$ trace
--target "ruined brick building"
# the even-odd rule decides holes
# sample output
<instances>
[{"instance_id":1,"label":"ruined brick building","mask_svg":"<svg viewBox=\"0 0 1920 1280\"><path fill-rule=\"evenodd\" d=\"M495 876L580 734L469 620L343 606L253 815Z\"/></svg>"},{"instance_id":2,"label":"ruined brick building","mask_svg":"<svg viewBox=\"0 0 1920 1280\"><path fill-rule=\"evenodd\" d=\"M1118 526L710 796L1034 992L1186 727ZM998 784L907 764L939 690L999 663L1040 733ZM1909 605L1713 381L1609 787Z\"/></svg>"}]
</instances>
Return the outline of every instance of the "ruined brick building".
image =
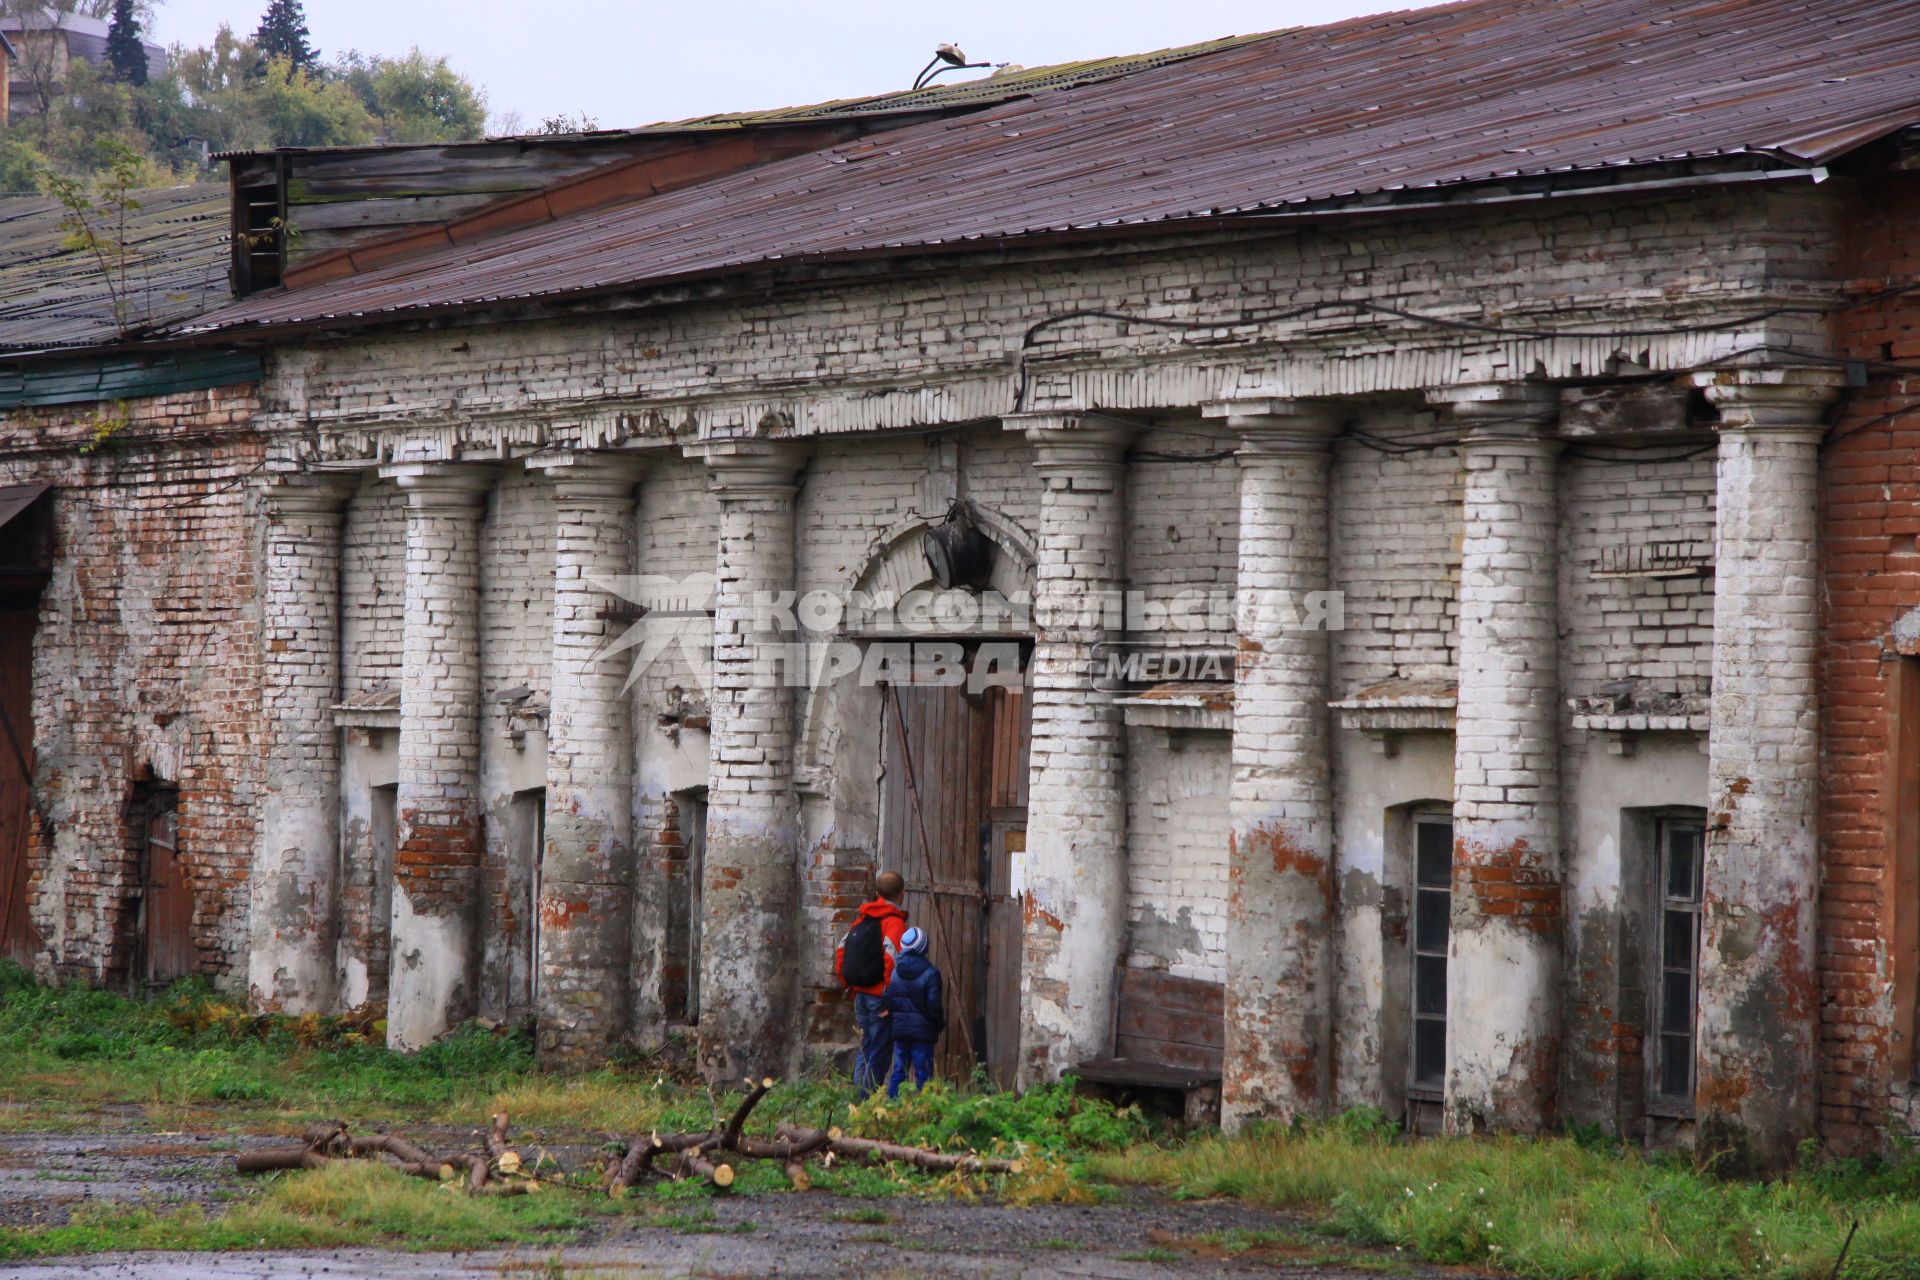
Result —
<instances>
[{"instance_id":1,"label":"ruined brick building","mask_svg":"<svg viewBox=\"0 0 1920 1280\"><path fill-rule=\"evenodd\" d=\"M188 888L190 966L285 1011L386 1002L392 1043L415 1048L467 1016L533 1020L548 1061L586 1061L689 1025L714 1072L785 1069L848 1038L830 950L876 864L902 868L960 986L947 1065L1033 1081L1144 1038L1219 1042L1225 1120L1365 1104L1462 1131L1585 1122L1656 1142L1699 1136L1778 1160L1809 1132L1858 1149L1909 1123L1920 935L1920 488L1909 480L1920 4L1879 0L1469 2L888 99L576 139L233 157L233 298L120 335L144 359L201 362L200 387L124 400L127 426L85 454L86 412L9 409L0 480L20 486L29 535L6 705L31 726L33 788L12 783L21 950L49 976L138 977L153 813ZM1138 974L1212 993L1212 1025L1153 1029L1126 1002ZM1011 653L1021 679L971 688L868 660L930 639L970 672ZM109 528L87 503L117 485L143 512Z\"/></svg>"}]
</instances>

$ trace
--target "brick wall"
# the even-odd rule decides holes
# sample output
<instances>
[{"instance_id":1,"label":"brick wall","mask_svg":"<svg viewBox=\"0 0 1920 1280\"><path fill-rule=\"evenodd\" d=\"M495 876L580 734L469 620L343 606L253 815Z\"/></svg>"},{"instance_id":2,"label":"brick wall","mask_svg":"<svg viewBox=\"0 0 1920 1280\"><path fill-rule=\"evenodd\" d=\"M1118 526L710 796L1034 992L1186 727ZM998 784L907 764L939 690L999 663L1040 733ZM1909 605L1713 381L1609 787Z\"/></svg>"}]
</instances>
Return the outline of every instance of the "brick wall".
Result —
<instances>
[{"instance_id":1,"label":"brick wall","mask_svg":"<svg viewBox=\"0 0 1920 1280\"><path fill-rule=\"evenodd\" d=\"M1127 733L1128 963L1212 982L1225 980L1225 941L1231 816L1229 802L1231 763L1230 735L1133 727Z\"/></svg>"},{"instance_id":2,"label":"brick wall","mask_svg":"<svg viewBox=\"0 0 1920 1280\"><path fill-rule=\"evenodd\" d=\"M261 463L264 447L250 425L258 403L251 387L230 387L100 406L13 411L0 417L0 483L54 483L55 570L40 599L33 683L36 789L54 836L33 849L33 913L42 944L41 976L97 982L122 978L132 964L139 863L125 808L134 783L148 780L178 787L178 847L195 900L191 934L197 969L232 989L245 985L248 873L255 837L253 805L259 781L258 529L249 479Z\"/></svg>"},{"instance_id":3,"label":"brick wall","mask_svg":"<svg viewBox=\"0 0 1920 1280\"><path fill-rule=\"evenodd\" d=\"M1592 696L1602 684L1633 679L1641 693L1704 696L1710 691L1711 667L1715 462L1710 442L1656 451L1665 460L1617 462L1582 456L1563 457L1560 464L1562 613L1562 686L1568 697ZM1677 576L1612 576L1657 544L1670 545L1704 557L1706 568ZM1597 447L1592 452L1623 458L1621 451Z\"/></svg>"},{"instance_id":4,"label":"brick wall","mask_svg":"<svg viewBox=\"0 0 1920 1280\"><path fill-rule=\"evenodd\" d=\"M378 686L398 687L403 629L406 513L404 495L394 486L369 475L348 504L343 530L341 607L345 642L342 655L344 690L349 694L366 692Z\"/></svg>"},{"instance_id":5,"label":"brick wall","mask_svg":"<svg viewBox=\"0 0 1920 1280\"><path fill-rule=\"evenodd\" d=\"M1872 362L1868 384L1847 396L1822 456L1823 711L1822 878L1820 910L1822 1124L1832 1144L1847 1150L1875 1146L1877 1125L1890 1102L1906 1112L1905 1064L1911 1063L1915 957L1911 940L1915 902L1911 843L1901 838L1911 799L1890 792L1890 780L1910 784L1920 760L1900 748L1900 724L1891 716L1900 672L1915 651L1900 624L1920 603L1920 490L1911 470L1920 442L1920 417L1912 416L1920 386L1920 303L1909 293L1856 306L1836 318L1834 337L1840 354ZM1920 175L1902 175L1859 191L1839 273L1859 300L1914 280L1920 271L1911 231L1920 215Z\"/></svg>"},{"instance_id":6,"label":"brick wall","mask_svg":"<svg viewBox=\"0 0 1920 1280\"><path fill-rule=\"evenodd\" d=\"M1449 680L1454 677L1461 510L1460 464L1453 448L1390 454L1347 440L1336 447L1331 510L1333 587L1343 592L1346 629L1332 639L1332 684L1335 697L1343 697L1388 680ZM1367 433L1400 446L1434 438L1431 418L1410 416L1362 419Z\"/></svg>"},{"instance_id":7,"label":"brick wall","mask_svg":"<svg viewBox=\"0 0 1920 1280\"><path fill-rule=\"evenodd\" d=\"M1145 432L1131 446L1135 459L1129 470L1127 567L1130 585L1149 604L1171 601L1185 591L1231 595L1236 588L1238 473L1233 458L1212 456L1233 451L1237 442L1221 424L1210 421ZM1132 632L1134 638L1191 647L1232 649L1231 613L1215 613L1206 627L1190 630L1177 627L1150 633ZM1194 460L1173 461L1174 455L1194 455Z\"/></svg>"}]
</instances>

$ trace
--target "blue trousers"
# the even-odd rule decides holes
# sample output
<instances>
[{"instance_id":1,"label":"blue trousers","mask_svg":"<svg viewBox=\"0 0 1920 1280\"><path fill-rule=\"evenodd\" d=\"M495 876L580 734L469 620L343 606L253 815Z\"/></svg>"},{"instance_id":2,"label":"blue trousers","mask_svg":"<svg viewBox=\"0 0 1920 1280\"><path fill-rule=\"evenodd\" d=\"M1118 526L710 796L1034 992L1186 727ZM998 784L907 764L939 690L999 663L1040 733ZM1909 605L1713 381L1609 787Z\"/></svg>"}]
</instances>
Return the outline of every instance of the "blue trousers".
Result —
<instances>
[{"instance_id":1,"label":"blue trousers","mask_svg":"<svg viewBox=\"0 0 1920 1280\"><path fill-rule=\"evenodd\" d=\"M916 1088L923 1088L933 1075L935 1042L920 1040L900 1040L895 1042L892 1072L888 1088L888 1097L897 1097L911 1064Z\"/></svg>"},{"instance_id":2,"label":"blue trousers","mask_svg":"<svg viewBox=\"0 0 1920 1280\"><path fill-rule=\"evenodd\" d=\"M863 1099L881 1086L893 1055L894 1044L891 1018L885 1015L885 1006L882 997L855 992L854 1005L855 1022L861 1033L861 1044L854 1066L854 1080L857 1097Z\"/></svg>"}]
</instances>

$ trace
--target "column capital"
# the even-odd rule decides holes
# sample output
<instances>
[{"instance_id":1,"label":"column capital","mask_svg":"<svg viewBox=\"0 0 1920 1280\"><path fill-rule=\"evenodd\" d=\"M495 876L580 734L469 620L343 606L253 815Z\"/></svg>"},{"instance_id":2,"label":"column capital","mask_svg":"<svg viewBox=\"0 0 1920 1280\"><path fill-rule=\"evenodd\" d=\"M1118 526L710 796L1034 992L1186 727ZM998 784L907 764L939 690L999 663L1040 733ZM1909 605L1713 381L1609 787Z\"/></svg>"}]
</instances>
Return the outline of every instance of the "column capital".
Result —
<instances>
[{"instance_id":1,"label":"column capital","mask_svg":"<svg viewBox=\"0 0 1920 1280\"><path fill-rule=\"evenodd\" d=\"M1511 451L1558 450L1560 442L1552 437L1559 418L1559 391L1552 384L1520 381L1466 384L1426 389L1427 401L1463 427L1462 446L1497 446Z\"/></svg>"},{"instance_id":2,"label":"column capital","mask_svg":"<svg viewBox=\"0 0 1920 1280\"><path fill-rule=\"evenodd\" d=\"M329 519L337 521L343 516L345 505L358 485L358 473L300 471L276 473L269 476L259 485L268 521L279 525L294 517L303 517L309 521Z\"/></svg>"},{"instance_id":3,"label":"column capital","mask_svg":"<svg viewBox=\"0 0 1920 1280\"><path fill-rule=\"evenodd\" d=\"M650 454L582 451L539 455L527 459L525 465L529 475L544 479L551 484L555 500L561 502L592 502L631 503L634 488L654 461Z\"/></svg>"},{"instance_id":4,"label":"column capital","mask_svg":"<svg viewBox=\"0 0 1920 1280\"><path fill-rule=\"evenodd\" d=\"M1028 412L1002 415L1002 429L1020 432L1037 445L1044 446L1055 443L1074 444L1080 447L1107 447L1121 450L1145 429L1144 424L1094 411L1069 410L1065 411Z\"/></svg>"},{"instance_id":5,"label":"column capital","mask_svg":"<svg viewBox=\"0 0 1920 1280\"><path fill-rule=\"evenodd\" d=\"M797 442L756 439L713 439L686 446L686 456L702 461L707 470L709 489L723 500L778 498L790 498L794 493L796 476L806 461L808 452L806 446Z\"/></svg>"},{"instance_id":6,"label":"column capital","mask_svg":"<svg viewBox=\"0 0 1920 1280\"><path fill-rule=\"evenodd\" d=\"M1809 435L1816 442L1825 434L1827 412L1845 385L1844 371L1836 368L1787 366L1699 371L1688 376L1692 385L1701 389L1721 416L1718 431L1796 435Z\"/></svg>"},{"instance_id":7,"label":"column capital","mask_svg":"<svg viewBox=\"0 0 1920 1280\"><path fill-rule=\"evenodd\" d=\"M420 509L435 507L477 507L485 495L494 486L495 472L491 466L465 463L415 461L394 463L380 467L380 477L394 481L407 496L409 508Z\"/></svg>"},{"instance_id":8,"label":"column capital","mask_svg":"<svg viewBox=\"0 0 1920 1280\"><path fill-rule=\"evenodd\" d=\"M1222 421L1241 438L1237 456L1244 465L1263 457L1328 453L1345 420L1345 412L1337 401L1271 397L1260 397L1208 402L1202 406L1202 417Z\"/></svg>"},{"instance_id":9,"label":"column capital","mask_svg":"<svg viewBox=\"0 0 1920 1280\"><path fill-rule=\"evenodd\" d=\"M1035 467L1043 476L1080 473L1088 477L1103 471L1118 472L1124 465L1124 452L1145 427L1138 423L1094 413L1068 412L1008 414L1001 419L1006 430L1019 430L1035 448Z\"/></svg>"}]
</instances>

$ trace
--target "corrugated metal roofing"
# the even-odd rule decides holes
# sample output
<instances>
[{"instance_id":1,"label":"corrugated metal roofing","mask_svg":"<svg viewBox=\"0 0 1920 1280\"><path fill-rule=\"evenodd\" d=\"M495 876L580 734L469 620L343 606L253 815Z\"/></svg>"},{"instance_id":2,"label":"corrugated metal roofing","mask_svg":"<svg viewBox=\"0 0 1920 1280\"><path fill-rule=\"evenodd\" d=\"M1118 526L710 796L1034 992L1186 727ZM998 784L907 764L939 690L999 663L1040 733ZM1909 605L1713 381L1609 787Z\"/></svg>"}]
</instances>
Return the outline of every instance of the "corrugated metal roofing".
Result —
<instances>
[{"instance_id":1,"label":"corrugated metal roofing","mask_svg":"<svg viewBox=\"0 0 1920 1280\"><path fill-rule=\"evenodd\" d=\"M597 139L736 130L743 128L890 115L911 116L976 108L1162 66L1259 37L1232 36L1152 52L1033 67L1011 67L967 81L933 83L925 87L796 106L713 114L628 128L596 130L582 133L503 135L477 141L410 144L402 147L379 144L331 147L295 147L215 153L214 159L241 159L258 155L345 155L373 151L482 148L510 141L533 147L566 146Z\"/></svg>"},{"instance_id":2,"label":"corrugated metal roofing","mask_svg":"<svg viewBox=\"0 0 1920 1280\"><path fill-rule=\"evenodd\" d=\"M1468 0L1462 3L1285 32L1163 67L889 133L608 210L425 256L305 290L259 296L185 326L191 330L359 319L630 287L802 258L909 251L938 245L1135 224L1176 223L1396 190L1752 152L1812 165L1920 118L1920 0Z\"/></svg>"},{"instance_id":3,"label":"corrugated metal roofing","mask_svg":"<svg viewBox=\"0 0 1920 1280\"><path fill-rule=\"evenodd\" d=\"M165 325L206 310L228 299L227 258L229 194L225 185L203 185L134 192L141 207L130 216L125 239L133 251L127 270L127 297L117 316L108 277L88 252L70 247L65 208L48 197L0 197L0 355L112 343L121 336L122 320L131 328Z\"/></svg>"}]
</instances>

